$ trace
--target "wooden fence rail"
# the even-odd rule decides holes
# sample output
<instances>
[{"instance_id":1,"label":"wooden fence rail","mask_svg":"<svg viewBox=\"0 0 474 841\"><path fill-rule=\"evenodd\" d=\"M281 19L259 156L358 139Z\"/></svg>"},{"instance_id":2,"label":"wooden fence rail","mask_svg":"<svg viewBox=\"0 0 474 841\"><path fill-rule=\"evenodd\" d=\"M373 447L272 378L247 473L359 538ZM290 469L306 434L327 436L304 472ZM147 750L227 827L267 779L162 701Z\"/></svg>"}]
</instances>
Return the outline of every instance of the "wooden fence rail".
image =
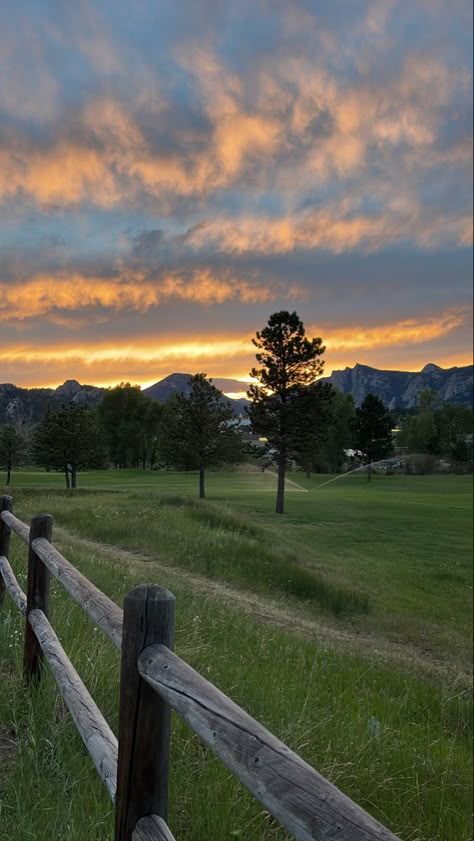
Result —
<instances>
[{"instance_id":1,"label":"wooden fence rail","mask_svg":"<svg viewBox=\"0 0 474 841\"><path fill-rule=\"evenodd\" d=\"M50 515L34 516L29 527L13 516L11 496L0 498L0 607L7 591L25 617L24 675L29 684L41 680L41 658L46 659L84 743L115 806L115 841L175 841L167 823L171 710L176 711L222 761L297 841L400 841L392 832L375 820L173 652L175 598L169 591L155 585L140 585L126 596L123 611L78 571L52 544L52 519ZM121 652L119 732L118 741L67 656L48 619L49 574L53 575ZM28 544L28 595L22 592L8 559L12 531Z\"/></svg>"}]
</instances>

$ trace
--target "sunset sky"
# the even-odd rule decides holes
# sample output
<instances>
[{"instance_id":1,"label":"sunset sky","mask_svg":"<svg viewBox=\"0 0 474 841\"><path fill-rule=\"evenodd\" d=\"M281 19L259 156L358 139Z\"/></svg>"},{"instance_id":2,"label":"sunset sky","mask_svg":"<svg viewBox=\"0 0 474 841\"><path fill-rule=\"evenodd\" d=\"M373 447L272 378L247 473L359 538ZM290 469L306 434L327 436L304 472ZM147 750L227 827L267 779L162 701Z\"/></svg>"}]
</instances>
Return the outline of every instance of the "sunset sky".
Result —
<instances>
[{"instance_id":1,"label":"sunset sky","mask_svg":"<svg viewBox=\"0 0 474 841\"><path fill-rule=\"evenodd\" d=\"M472 4L466 0L232 0L77 0L1 0L0 25L0 381L25 386L56 386L68 378L104 386L126 379L146 386L173 372L207 372L208 376L246 378L255 358L250 339L276 309L297 310L310 334L323 337L327 372L358 362L384 368L418 370L429 361L445 366L471 364L472 244Z\"/></svg>"}]
</instances>

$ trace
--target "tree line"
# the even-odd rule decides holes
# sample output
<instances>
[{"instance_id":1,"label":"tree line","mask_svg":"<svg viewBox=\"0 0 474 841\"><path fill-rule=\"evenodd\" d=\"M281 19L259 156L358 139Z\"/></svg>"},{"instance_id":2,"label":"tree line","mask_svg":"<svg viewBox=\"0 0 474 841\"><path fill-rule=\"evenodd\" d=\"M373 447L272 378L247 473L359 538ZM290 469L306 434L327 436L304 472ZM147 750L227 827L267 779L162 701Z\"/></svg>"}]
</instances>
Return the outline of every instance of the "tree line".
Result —
<instances>
[{"instance_id":1,"label":"tree line","mask_svg":"<svg viewBox=\"0 0 474 841\"><path fill-rule=\"evenodd\" d=\"M435 393L428 388L421 393L416 407L403 415L400 419L400 430L397 435L396 443L403 455L406 472L430 472L440 460L445 460L447 464L458 470L464 470L472 466L473 456L473 408L460 405L446 404L439 407L435 407Z\"/></svg>"},{"instance_id":2,"label":"tree line","mask_svg":"<svg viewBox=\"0 0 474 841\"><path fill-rule=\"evenodd\" d=\"M12 467L29 462L64 473L66 488L76 489L78 472L85 469L138 467L143 469L159 467L199 471L200 496L205 496L205 469L241 460L244 455L244 447L239 433L235 426L231 405L205 375L201 373L191 377L189 395L175 394L163 405L143 394L139 386L123 383L109 390L95 410L71 403L53 411L48 411L33 431L29 440L11 425L0 426L0 464L6 472L9 485Z\"/></svg>"},{"instance_id":3,"label":"tree line","mask_svg":"<svg viewBox=\"0 0 474 841\"><path fill-rule=\"evenodd\" d=\"M63 472L67 488L76 488L78 471L109 466L116 468L139 467L145 470L156 467L199 471L199 497L205 496L205 470L253 457L264 467L275 464L277 475L276 512L284 512L285 474L291 461L307 472L339 472L348 461L347 451L352 448L357 461L368 466L367 476L371 479L371 464L391 455L394 445L392 430L396 421L379 398L369 394L358 408L350 395L344 395L319 379L323 371L325 349L321 338L309 338L296 312L281 311L272 315L267 324L254 338L257 364L250 373L254 381L248 392L250 404L247 410L256 444L245 441L229 402L202 372L190 378L188 394L175 393L164 405L144 395L139 386L123 383L109 389L96 409L89 409L72 403L46 413L28 440L11 425L0 427L0 465L7 471L7 485L13 467L29 460L48 469ZM472 410L450 406L434 410L432 395L422 394L418 409L402 417L396 444L413 452L448 453L454 458L469 458L467 427L472 420Z\"/></svg>"}]
</instances>

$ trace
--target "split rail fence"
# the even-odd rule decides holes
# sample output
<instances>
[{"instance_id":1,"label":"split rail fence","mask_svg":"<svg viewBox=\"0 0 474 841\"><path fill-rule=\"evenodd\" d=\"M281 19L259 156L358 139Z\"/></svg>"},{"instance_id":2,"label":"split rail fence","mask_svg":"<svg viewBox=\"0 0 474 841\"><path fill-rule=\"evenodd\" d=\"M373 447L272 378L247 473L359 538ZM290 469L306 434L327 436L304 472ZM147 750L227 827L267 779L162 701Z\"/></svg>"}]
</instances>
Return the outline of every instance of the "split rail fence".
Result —
<instances>
[{"instance_id":1,"label":"split rail fence","mask_svg":"<svg viewBox=\"0 0 474 841\"><path fill-rule=\"evenodd\" d=\"M175 841L167 823L171 709L175 710L276 819L297 841L399 841L396 836L357 805L173 652L175 598L168 590L152 585L140 585L125 597L123 611L78 571L51 543L53 518L48 513L33 517L29 527L12 513L12 497L0 497L0 607L7 591L25 617L24 656L24 678L29 685L40 681L43 658L47 660L85 746L115 806L115 841ZM121 653L118 741L63 649L48 617L49 575L53 575ZM12 531L29 546L27 594L20 587L8 559Z\"/></svg>"}]
</instances>

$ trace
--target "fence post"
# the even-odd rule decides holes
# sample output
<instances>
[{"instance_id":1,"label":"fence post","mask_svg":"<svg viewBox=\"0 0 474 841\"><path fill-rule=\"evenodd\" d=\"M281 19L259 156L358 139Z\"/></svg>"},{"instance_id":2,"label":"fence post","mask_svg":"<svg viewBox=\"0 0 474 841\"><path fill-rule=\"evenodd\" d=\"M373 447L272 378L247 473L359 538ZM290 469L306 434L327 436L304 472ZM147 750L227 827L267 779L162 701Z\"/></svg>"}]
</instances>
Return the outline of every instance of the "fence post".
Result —
<instances>
[{"instance_id":1,"label":"fence post","mask_svg":"<svg viewBox=\"0 0 474 841\"><path fill-rule=\"evenodd\" d=\"M0 554L8 558L9 556L9 551L11 531L9 527L0 519ZM5 495L0 498L0 511L12 511L12 497ZM2 607L4 601L6 589L3 577L0 572L0 607Z\"/></svg>"},{"instance_id":2,"label":"fence post","mask_svg":"<svg viewBox=\"0 0 474 841\"><path fill-rule=\"evenodd\" d=\"M24 677L28 683L39 680L42 655L41 648L35 634L28 621L28 617L31 610L40 609L47 615L48 609L49 587L49 572L35 552L32 546L33 541L37 538L45 538L50 541L52 534L53 517L48 514L40 514L32 518L30 525L30 532L28 558L27 604L24 647L24 660L23 665Z\"/></svg>"},{"instance_id":3,"label":"fence post","mask_svg":"<svg viewBox=\"0 0 474 841\"><path fill-rule=\"evenodd\" d=\"M149 644L160 643L172 649L174 632L175 597L168 591L158 586L143 584L134 589L125 597L124 608L120 691L119 736L115 830L115 841L131 841L133 831L138 820L145 815L155 814L167 820L171 709L140 676L138 669L138 657Z\"/></svg>"}]
</instances>

